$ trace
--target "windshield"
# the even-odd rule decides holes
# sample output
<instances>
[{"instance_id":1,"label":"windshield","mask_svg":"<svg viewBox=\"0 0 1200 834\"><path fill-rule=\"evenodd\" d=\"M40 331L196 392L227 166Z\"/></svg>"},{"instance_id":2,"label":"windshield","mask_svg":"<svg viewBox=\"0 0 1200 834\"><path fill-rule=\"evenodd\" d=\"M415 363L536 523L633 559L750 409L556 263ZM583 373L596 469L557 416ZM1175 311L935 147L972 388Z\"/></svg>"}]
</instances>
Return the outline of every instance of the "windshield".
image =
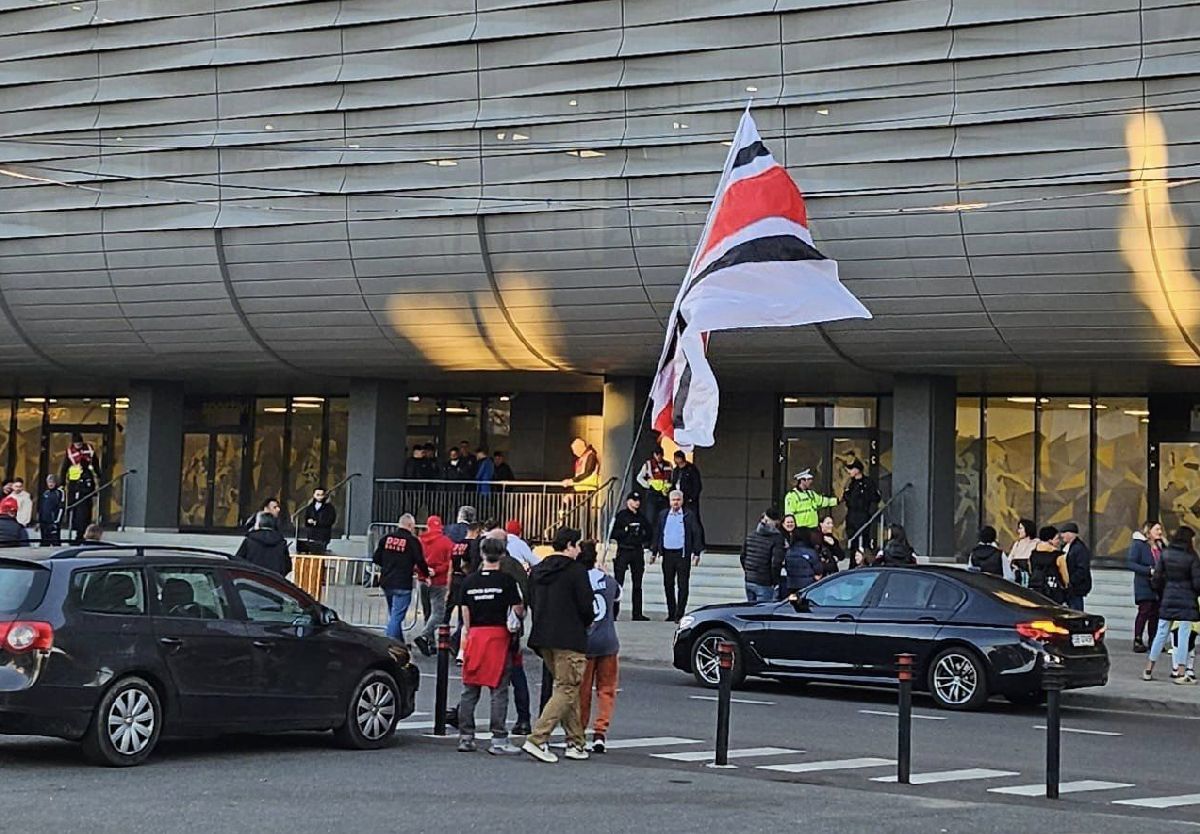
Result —
<instances>
[{"instance_id":1,"label":"windshield","mask_svg":"<svg viewBox=\"0 0 1200 834\"><path fill-rule=\"evenodd\" d=\"M0 616L16 614L34 608L40 603L48 581L49 571L36 566L0 565Z\"/></svg>"}]
</instances>

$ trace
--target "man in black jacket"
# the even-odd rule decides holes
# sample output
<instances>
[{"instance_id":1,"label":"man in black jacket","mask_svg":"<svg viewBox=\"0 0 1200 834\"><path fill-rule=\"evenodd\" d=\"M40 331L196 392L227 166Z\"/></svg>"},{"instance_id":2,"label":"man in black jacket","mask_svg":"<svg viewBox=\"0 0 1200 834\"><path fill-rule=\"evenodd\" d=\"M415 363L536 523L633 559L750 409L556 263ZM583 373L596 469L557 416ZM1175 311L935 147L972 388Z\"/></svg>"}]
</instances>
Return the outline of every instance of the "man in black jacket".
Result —
<instances>
[{"instance_id":1,"label":"man in black jacket","mask_svg":"<svg viewBox=\"0 0 1200 834\"><path fill-rule=\"evenodd\" d=\"M671 478L671 488L682 493L684 502L683 506L693 514L697 523L701 524L700 502L703 485L700 471L696 465L688 461L684 451L677 450L673 455L674 465Z\"/></svg>"},{"instance_id":2,"label":"man in black jacket","mask_svg":"<svg viewBox=\"0 0 1200 834\"><path fill-rule=\"evenodd\" d=\"M983 527L980 531L978 544L972 549L968 556L969 565L979 570L980 572L1003 577L1003 553L996 545L997 534L995 528L989 525Z\"/></svg>"},{"instance_id":3,"label":"man in black jacket","mask_svg":"<svg viewBox=\"0 0 1200 834\"><path fill-rule=\"evenodd\" d=\"M642 495L634 490L627 496L625 508L616 513L610 539L617 543L617 552L614 563L614 577L623 590L627 570L632 574L632 621L644 621L650 619L643 614L642 597L642 584L645 568L644 550L652 541L652 526L641 510ZM616 619L619 609L613 612Z\"/></svg>"},{"instance_id":4,"label":"man in black jacket","mask_svg":"<svg viewBox=\"0 0 1200 834\"><path fill-rule=\"evenodd\" d=\"M549 737L557 725L562 724L567 738L565 757L582 761L588 758L580 712L579 690L586 664L587 631L594 618L592 589L587 569L576 561L581 535L578 530L563 528L556 533L553 544L555 552L535 566L530 575L532 614L532 627L528 642L529 646L539 653L553 677L553 690L522 749L534 758L548 763L557 761L557 756L547 748Z\"/></svg>"},{"instance_id":5,"label":"man in black jacket","mask_svg":"<svg viewBox=\"0 0 1200 834\"><path fill-rule=\"evenodd\" d=\"M287 540L277 531L277 519L267 511L257 513L255 529L248 533L236 553L235 557L275 572L285 577L292 571L292 565Z\"/></svg>"},{"instance_id":6,"label":"man in black jacket","mask_svg":"<svg viewBox=\"0 0 1200 834\"><path fill-rule=\"evenodd\" d=\"M663 560L663 571L664 587L668 612L666 621L677 622L685 612L689 592L690 569L699 564L704 544L703 532L694 513L685 507L683 492L674 489L669 496L669 508L661 513L655 524L650 559L652 565L660 555Z\"/></svg>"},{"instance_id":7,"label":"man in black jacket","mask_svg":"<svg viewBox=\"0 0 1200 834\"><path fill-rule=\"evenodd\" d=\"M433 576L425 560L420 540L415 534L415 518L407 513L398 518L397 529L380 540L372 557L373 562L380 567L380 583L389 607L389 619L386 629L387 637L404 641L403 624L412 599L414 571L419 571L422 577Z\"/></svg>"},{"instance_id":8,"label":"man in black jacket","mask_svg":"<svg viewBox=\"0 0 1200 834\"><path fill-rule=\"evenodd\" d=\"M324 554L332 538L332 530L337 518L337 511L328 500L327 494L324 488L318 487L314 491L312 500L305 509L304 520L310 553Z\"/></svg>"},{"instance_id":9,"label":"man in black jacket","mask_svg":"<svg viewBox=\"0 0 1200 834\"><path fill-rule=\"evenodd\" d=\"M755 530L746 537L741 552L740 561L743 568L746 596L748 602L769 602L776 600L776 587L779 582L786 549L783 535L779 528L782 516L776 508L770 508L764 514Z\"/></svg>"},{"instance_id":10,"label":"man in black jacket","mask_svg":"<svg viewBox=\"0 0 1200 834\"><path fill-rule=\"evenodd\" d=\"M1069 575L1069 588L1066 602L1067 606L1078 611L1084 611L1085 598L1090 592L1092 588L1091 562L1092 558L1089 548L1080 537L1078 525L1074 522L1068 522L1060 527L1059 531L1063 541L1063 552L1065 556Z\"/></svg>"},{"instance_id":11,"label":"man in black jacket","mask_svg":"<svg viewBox=\"0 0 1200 834\"><path fill-rule=\"evenodd\" d=\"M843 502L846 507L846 535L851 536L869 520L874 513L881 499L881 495L877 486L871 478L865 475L864 464L856 459L847 466L850 476L843 493ZM867 554L875 552L875 543L872 531L868 527L856 540L852 539L847 542L846 551L852 555L859 550Z\"/></svg>"}]
</instances>

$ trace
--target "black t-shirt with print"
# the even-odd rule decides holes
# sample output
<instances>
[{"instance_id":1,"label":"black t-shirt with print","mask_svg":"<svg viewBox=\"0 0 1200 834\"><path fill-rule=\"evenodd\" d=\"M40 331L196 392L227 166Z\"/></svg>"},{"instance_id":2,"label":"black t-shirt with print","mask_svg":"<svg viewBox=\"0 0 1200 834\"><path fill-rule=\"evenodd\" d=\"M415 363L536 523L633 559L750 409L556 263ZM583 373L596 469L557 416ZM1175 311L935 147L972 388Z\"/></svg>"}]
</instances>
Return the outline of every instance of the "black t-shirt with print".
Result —
<instances>
[{"instance_id":1,"label":"black t-shirt with print","mask_svg":"<svg viewBox=\"0 0 1200 834\"><path fill-rule=\"evenodd\" d=\"M514 578L502 572L497 568L473 573L462 582L462 603L467 606L470 613L470 625L475 626L506 626L509 607L522 602L518 586Z\"/></svg>"}]
</instances>

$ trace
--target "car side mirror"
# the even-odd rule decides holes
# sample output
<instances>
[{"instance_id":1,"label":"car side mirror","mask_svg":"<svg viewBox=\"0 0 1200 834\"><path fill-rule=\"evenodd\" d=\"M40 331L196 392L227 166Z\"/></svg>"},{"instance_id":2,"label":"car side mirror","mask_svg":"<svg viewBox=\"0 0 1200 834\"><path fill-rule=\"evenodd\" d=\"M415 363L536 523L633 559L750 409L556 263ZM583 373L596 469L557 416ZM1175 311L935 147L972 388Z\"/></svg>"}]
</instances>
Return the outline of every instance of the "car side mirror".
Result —
<instances>
[{"instance_id":1,"label":"car side mirror","mask_svg":"<svg viewBox=\"0 0 1200 834\"><path fill-rule=\"evenodd\" d=\"M789 598L795 611L799 613L807 613L811 611L811 606L807 598L803 596Z\"/></svg>"},{"instance_id":2,"label":"car side mirror","mask_svg":"<svg viewBox=\"0 0 1200 834\"><path fill-rule=\"evenodd\" d=\"M318 616L318 622L323 627L329 626L339 621L338 613L327 607L321 605Z\"/></svg>"}]
</instances>

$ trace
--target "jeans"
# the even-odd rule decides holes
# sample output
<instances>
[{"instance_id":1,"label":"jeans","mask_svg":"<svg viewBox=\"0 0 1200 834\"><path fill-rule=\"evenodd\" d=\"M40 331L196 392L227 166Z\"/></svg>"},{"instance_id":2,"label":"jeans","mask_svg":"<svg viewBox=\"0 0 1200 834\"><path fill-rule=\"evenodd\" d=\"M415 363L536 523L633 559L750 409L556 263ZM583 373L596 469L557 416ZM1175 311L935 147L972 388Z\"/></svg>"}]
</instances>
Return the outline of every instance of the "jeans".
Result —
<instances>
[{"instance_id":1,"label":"jeans","mask_svg":"<svg viewBox=\"0 0 1200 834\"><path fill-rule=\"evenodd\" d=\"M1134 641L1142 641L1144 633L1147 643L1153 641L1157 631L1159 604L1157 600L1137 602L1137 614L1134 627Z\"/></svg>"},{"instance_id":2,"label":"jeans","mask_svg":"<svg viewBox=\"0 0 1200 834\"><path fill-rule=\"evenodd\" d=\"M448 590L447 586L424 586L422 592L428 592L429 607L425 610L427 618L420 636L429 641L434 639L437 627L444 622Z\"/></svg>"},{"instance_id":3,"label":"jeans","mask_svg":"<svg viewBox=\"0 0 1200 834\"><path fill-rule=\"evenodd\" d=\"M619 658L615 654L588 659L581 684L580 703L580 715L582 724L586 728L590 720L592 692L594 686L596 691L597 701L596 719L593 728L595 735L603 738L607 733L615 706L616 693L619 683Z\"/></svg>"},{"instance_id":4,"label":"jeans","mask_svg":"<svg viewBox=\"0 0 1200 834\"><path fill-rule=\"evenodd\" d=\"M639 617L643 615L642 592L642 585L645 568L645 559L643 550L639 547L636 551L630 550L619 550L614 561L614 577L624 591L625 585L626 571L630 571L632 578L632 616ZM618 616L614 612L614 619Z\"/></svg>"},{"instance_id":5,"label":"jeans","mask_svg":"<svg viewBox=\"0 0 1200 834\"><path fill-rule=\"evenodd\" d=\"M571 650L546 648L541 650L544 661L553 670L553 688L551 697L542 710L532 732L526 739L539 746L546 744L555 727L561 724L566 734L568 742L582 748L585 744L585 736L580 717L580 686L587 661L585 654Z\"/></svg>"},{"instance_id":6,"label":"jeans","mask_svg":"<svg viewBox=\"0 0 1200 834\"><path fill-rule=\"evenodd\" d=\"M1185 667L1189 650L1189 636L1195 624L1188 621L1180 621L1178 627L1178 637L1173 653L1173 667ZM1155 663L1165 647L1171 632L1172 621L1167 619L1160 619L1155 637L1147 658L1151 664Z\"/></svg>"},{"instance_id":7,"label":"jeans","mask_svg":"<svg viewBox=\"0 0 1200 834\"><path fill-rule=\"evenodd\" d=\"M1084 604L1085 597L1068 594L1066 601L1066 606L1080 612L1085 611Z\"/></svg>"},{"instance_id":8,"label":"jeans","mask_svg":"<svg viewBox=\"0 0 1200 834\"><path fill-rule=\"evenodd\" d=\"M510 662L511 675L510 679L518 723L531 724L531 712L530 697L527 674L525 670L519 642L514 638L513 656Z\"/></svg>"},{"instance_id":9,"label":"jeans","mask_svg":"<svg viewBox=\"0 0 1200 834\"><path fill-rule=\"evenodd\" d=\"M412 600L413 591L411 589L395 590L383 589L389 608L389 618L385 633L388 637L404 641L403 625Z\"/></svg>"},{"instance_id":10,"label":"jeans","mask_svg":"<svg viewBox=\"0 0 1200 834\"><path fill-rule=\"evenodd\" d=\"M490 691L490 729L493 739L493 744L502 743L508 734L507 727L508 695L511 663L507 664L497 687ZM475 710L480 698L483 687L475 685L464 685L458 707L459 737L473 738L475 733Z\"/></svg>"},{"instance_id":11,"label":"jeans","mask_svg":"<svg viewBox=\"0 0 1200 834\"><path fill-rule=\"evenodd\" d=\"M662 556L664 586L668 615L671 620L677 621L685 612L689 591L691 561L682 550L664 550Z\"/></svg>"},{"instance_id":12,"label":"jeans","mask_svg":"<svg viewBox=\"0 0 1200 834\"><path fill-rule=\"evenodd\" d=\"M753 603L774 601L776 597L776 591L775 586L748 582L744 582L747 601Z\"/></svg>"},{"instance_id":13,"label":"jeans","mask_svg":"<svg viewBox=\"0 0 1200 834\"><path fill-rule=\"evenodd\" d=\"M423 616L427 621L430 617L431 607L431 586L423 583L419 586L420 590L420 606Z\"/></svg>"}]
</instances>

